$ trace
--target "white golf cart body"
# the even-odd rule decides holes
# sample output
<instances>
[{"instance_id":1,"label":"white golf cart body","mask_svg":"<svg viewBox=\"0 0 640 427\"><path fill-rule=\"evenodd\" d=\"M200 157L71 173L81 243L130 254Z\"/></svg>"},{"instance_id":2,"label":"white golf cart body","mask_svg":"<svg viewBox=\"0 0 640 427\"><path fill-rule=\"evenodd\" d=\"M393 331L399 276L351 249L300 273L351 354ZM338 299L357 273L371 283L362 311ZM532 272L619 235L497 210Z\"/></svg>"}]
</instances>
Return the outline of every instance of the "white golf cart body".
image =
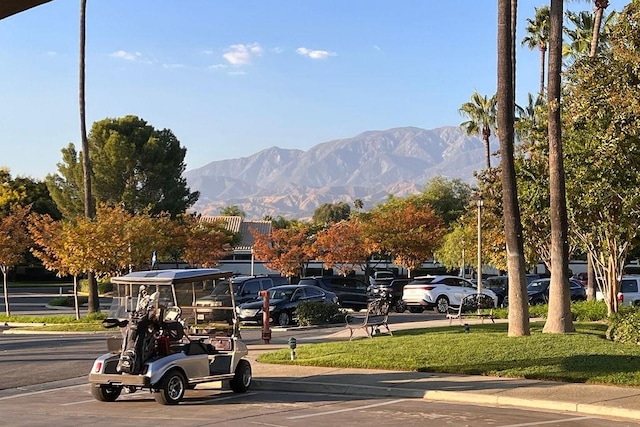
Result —
<instances>
[{"instance_id":1,"label":"white golf cart body","mask_svg":"<svg viewBox=\"0 0 640 427\"><path fill-rule=\"evenodd\" d=\"M206 334L190 334L190 329L186 324L182 307L187 311L194 304L198 291L211 292L205 288L211 283L215 286L231 286L228 281L217 281L230 277L231 273L213 269L177 269L141 271L110 279L117 291L109 316L104 323L109 327L120 326L121 336L108 339L108 352L94 361L89 377L93 396L99 401L115 401L122 391L132 392L141 389L149 389L160 404L177 404L183 399L186 390L202 383L228 381L233 392L244 392L249 388L251 380L251 366L245 358L248 349L240 339L233 291L230 298L213 307L213 323L193 330L206 331Z\"/></svg>"}]
</instances>

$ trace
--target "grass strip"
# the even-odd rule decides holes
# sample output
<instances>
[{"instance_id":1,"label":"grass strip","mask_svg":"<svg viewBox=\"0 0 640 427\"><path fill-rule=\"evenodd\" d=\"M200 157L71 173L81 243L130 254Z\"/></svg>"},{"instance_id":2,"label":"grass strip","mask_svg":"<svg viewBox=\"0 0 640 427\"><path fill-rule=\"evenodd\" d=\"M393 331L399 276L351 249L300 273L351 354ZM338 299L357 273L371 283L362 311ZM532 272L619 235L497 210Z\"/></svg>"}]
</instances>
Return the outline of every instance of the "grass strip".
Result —
<instances>
[{"instance_id":1,"label":"grass strip","mask_svg":"<svg viewBox=\"0 0 640 427\"><path fill-rule=\"evenodd\" d=\"M576 332L568 334L542 334L543 323L536 322L531 324L531 335L526 337L507 337L507 324L472 325L469 333L465 333L460 326L396 331L393 337L383 335L351 341L301 345L296 350L297 359L291 362L289 349L261 354L258 358L259 362L332 367L376 369L482 375L580 383L640 386L640 345L614 343L605 339L606 325L599 323L575 323Z\"/></svg>"}]
</instances>

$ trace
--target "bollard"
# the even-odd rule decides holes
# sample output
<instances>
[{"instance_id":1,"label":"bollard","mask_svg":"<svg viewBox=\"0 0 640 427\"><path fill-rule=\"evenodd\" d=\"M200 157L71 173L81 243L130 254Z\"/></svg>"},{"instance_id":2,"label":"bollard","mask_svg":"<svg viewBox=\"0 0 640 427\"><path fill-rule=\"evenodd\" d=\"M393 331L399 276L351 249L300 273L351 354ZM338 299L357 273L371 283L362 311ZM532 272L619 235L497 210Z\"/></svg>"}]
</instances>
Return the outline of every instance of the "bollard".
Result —
<instances>
[{"instance_id":1,"label":"bollard","mask_svg":"<svg viewBox=\"0 0 640 427\"><path fill-rule=\"evenodd\" d=\"M62 292L62 287L59 287L59 295L62 296L63 290Z\"/></svg>"},{"instance_id":2,"label":"bollard","mask_svg":"<svg viewBox=\"0 0 640 427\"><path fill-rule=\"evenodd\" d=\"M262 338L264 344L269 344L271 337L270 321L269 302L269 290L262 290L258 293L263 297L263 308L262 306L263 313L263 317Z\"/></svg>"},{"instance_id":3,"label":"bollard","mask_svg":"<svg viewBox=\"0 0 640 427\"><path fill-rule=\"evenodd\" d=\"M470 329L469 324L465 323L464 326L464 333L469 333L470 331Z\"/></svg>"},{"instance_id":4,"label":"bollard","mask_svg":"<svg viewBox=\"0 0 640 427\"><path fill-rule=\"evenodd\" d=\"M289 347L291 351L291 359L292 361L295 360L296 355L295 350L297 346L296 338L292 337L290 337L288 341Z\"/></svg>"}]
</instances>

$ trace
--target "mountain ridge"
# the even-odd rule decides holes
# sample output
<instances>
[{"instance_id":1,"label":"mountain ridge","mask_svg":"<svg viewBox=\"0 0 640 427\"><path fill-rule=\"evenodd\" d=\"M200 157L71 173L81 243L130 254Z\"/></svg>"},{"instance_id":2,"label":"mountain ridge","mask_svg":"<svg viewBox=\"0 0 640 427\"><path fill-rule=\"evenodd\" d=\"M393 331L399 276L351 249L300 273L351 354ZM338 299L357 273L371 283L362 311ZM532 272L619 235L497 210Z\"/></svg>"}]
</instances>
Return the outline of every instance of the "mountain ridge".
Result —
<instances>
[{"instance_id":1,"label":"mountain ridge","mask_svg":"<svg viewBox=\"0 0 640 427\"><path fill-rule=\"evenodd\" d=\"M191 208L196 212L207 215L218 215L221 209L235 204L246 213L248 219L261 219L266 216L302 219L309 219L315 209L325 203L347 202L352 205L355 199L362 199L366 211L391 196L403 197L418 193L429 179L439 175L451 179L457 178L470 183L474 180L474 171L482 169L485 163L483 142L477 136L468 136L460 127L447 126L428 130L415 127L402 127L379 131L365 131L353 137L319 143L308 150L286 149L273 146L246 157L213 161L201 167L184 172L190 190L200 192L200 200Z\"/></svg>"}]
</instances>

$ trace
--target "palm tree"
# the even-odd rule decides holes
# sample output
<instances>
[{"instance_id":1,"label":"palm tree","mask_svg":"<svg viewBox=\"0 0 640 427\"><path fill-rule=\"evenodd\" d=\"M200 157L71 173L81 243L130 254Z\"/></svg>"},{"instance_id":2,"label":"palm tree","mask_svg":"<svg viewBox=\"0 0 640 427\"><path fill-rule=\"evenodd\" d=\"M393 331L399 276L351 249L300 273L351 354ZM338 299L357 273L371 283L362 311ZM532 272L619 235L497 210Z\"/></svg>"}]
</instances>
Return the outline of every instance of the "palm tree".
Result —
<instances>
[{"instance_id":1,"label":"palm tree","mask_svg":"<svg viewBox=\"0 0 640 427\"><path fill-rule=\"evenodd\" d=\"M84 205L85 217L89 218L93 218L95 214L94 210L91 187L91 167L86 126L85 74L86 38L86 8L87 0L80 0L80 35L79 70L79 104L81 135L82 159L84 178ZM88 310L90 313L99 311L99 302L97 284L92 272L88 276L89 291L88 300Z\"/></svg>"},{"instance_id":2,"label":"palm tree","mask_svg":"<svg viewBox=\"0 0 640 427\"><path fill-rule=\"evenodd\" d=\"M549 6L543 6L539 8L535 8L535 18L532 20L531 18L527 18L526 36L522 40L521 45L526 46L531 50L538 48L540 52L540 86L539 93L544 94L545 72L545 68L546 54L549 37Z\"/></svg>"},{"instance_id":3,"label":"palm tree","mask_svg":"<svg viewBox=\"0 0 640 427\"><path fill-rule=\"evenodd\" d=\"M549 182L551 237L550 263L551 275L548 316L543 331L549 333L565 333L574 331L570 307L570 293L567 285L569 277L568 221L566 203L565 178L563 160L561 119L560 108L561 90L563 14L563 0L551 0L549 28L549 63L547 100L549 105L548 112L549 156Z\"/></svg>"},{"instance_id":4,"label":"palm tree","mask_svg":"<svg viewBox=\"0 0 640 427\"><path fill-rule=\"evenodd\" d=\"M500 144L501 162L502 197L504 216L505 237L508 255L507 259L509 275L509 293L510 297L509 312L509 336L521 336L530 334L528 304L526 289L525 266L521 224L517 193L514 160L514 111L515 107L513 87L513 60L512 56L513 36L511 25L512 5L510 0L498 0L498 81L497 100L498 132ZM494 100L494 109L496 104Z\"/></svg>"},{"instance_id":5,"label":"palm tree","mask_svg":"<svg viewBox=\"0 0 640 427\"><path fill-rule=\"evenodd\" d=\"M486 95L482 97L477 91L472 94L470 101L463 104L459 110L460 114L470 119L460 125L469 136L480 134L484 143L486 151L486 165L487 169L491 169L490 158L490 138L492 129L495 129L496 123L496 99L495 95L489 99Z\"/></svg>"},{"instance_id":6,"label":"palm tree","mask_svg":"<svg viewBox=\"0 0 640 427\"><path fill-rule=\"evenodd\" d=\"M609 0L595 0L595 14L590 52L590 57L595 57L598 50L598 46L600 33L600 28L603 17L604 10L609 6Z\"/></svg>"},{"instance_id":7,"label":"palm tree","mask_svg":"<svg viewBox=\"0 0 640 427\"><path fill-rule=\"evenodd\" d=\"M577 13L569 11L566 14L566 20L569 25L564 27L564 33L570 41L563 46L563 56L566 61L566 65L570 65L579 58L590 55L593 38L593 33L595 25L595 21L594 17L590 12L584 11ZM612 26L618 17L616 11L602 16L602 20L601 28L599 32L598 43L596 52L600 52L608 48L609 44L609 34Z\"/></svg>"}]
</instances>

